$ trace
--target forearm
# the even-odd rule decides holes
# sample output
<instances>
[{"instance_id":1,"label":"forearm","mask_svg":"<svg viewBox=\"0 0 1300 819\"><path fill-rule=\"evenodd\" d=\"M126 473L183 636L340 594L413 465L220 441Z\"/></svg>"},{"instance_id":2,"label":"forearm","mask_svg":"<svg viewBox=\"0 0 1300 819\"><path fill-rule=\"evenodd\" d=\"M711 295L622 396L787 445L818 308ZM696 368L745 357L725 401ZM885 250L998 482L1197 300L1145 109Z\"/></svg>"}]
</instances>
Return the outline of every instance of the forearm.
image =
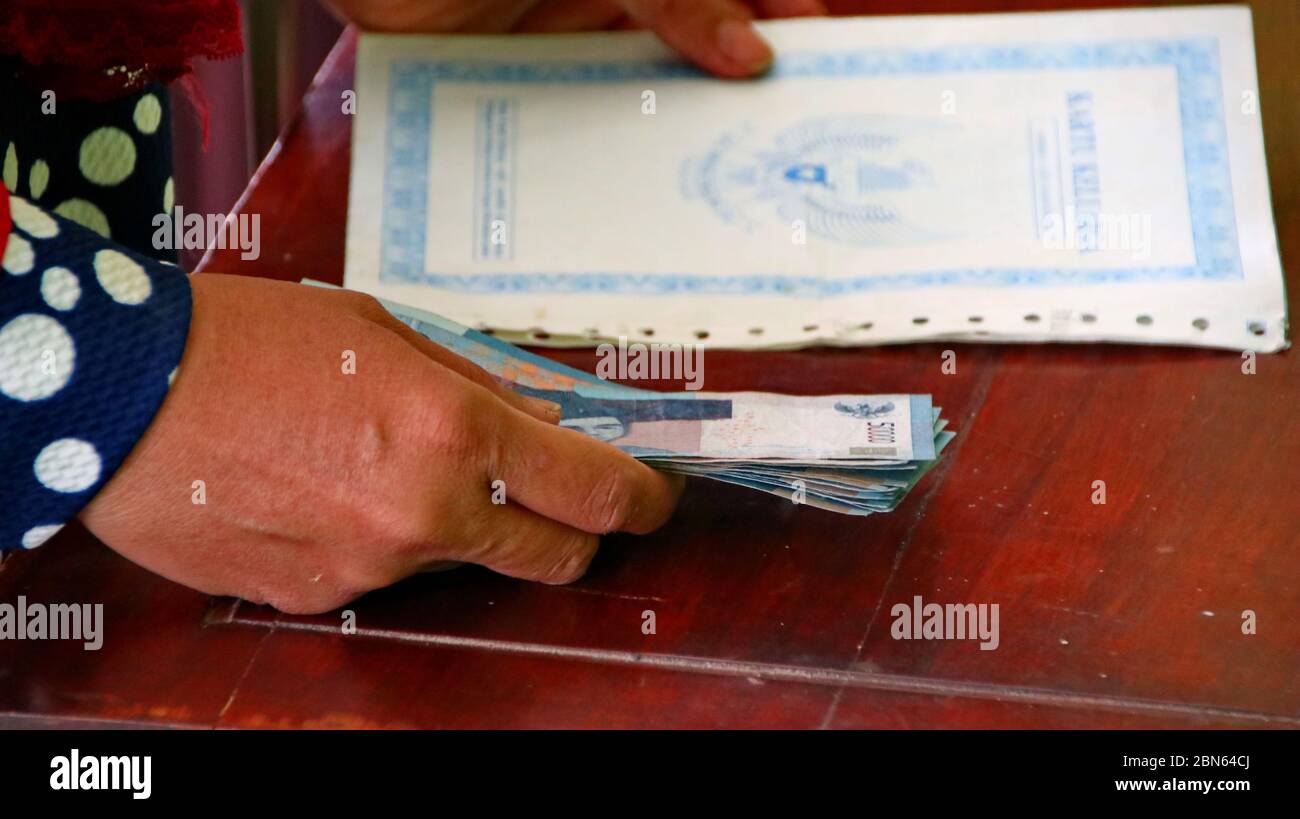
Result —
<instances>
[{"instance_id":1,"label":"forearm","mask_svg":"<svg viewBox=\"0 0 1300 819\"><path fill-rule=\"evenodd\" d=\"M0 279L0 511L0 550L37 547L82 509L114 473L143 434L166 396L170 378L182 355L190 318L191 296L187 277L180 269L133 253L81 226L0 191L13 223L3 249L3 275Z\"/></svg>"}]
</instances>

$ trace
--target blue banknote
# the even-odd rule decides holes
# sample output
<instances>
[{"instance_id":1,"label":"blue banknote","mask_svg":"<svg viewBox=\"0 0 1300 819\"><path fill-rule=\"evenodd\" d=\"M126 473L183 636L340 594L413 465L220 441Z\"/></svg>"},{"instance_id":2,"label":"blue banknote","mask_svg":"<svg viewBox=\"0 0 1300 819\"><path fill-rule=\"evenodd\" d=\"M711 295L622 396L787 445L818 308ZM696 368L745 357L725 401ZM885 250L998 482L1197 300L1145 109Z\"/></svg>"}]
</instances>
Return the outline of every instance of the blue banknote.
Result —
<instances>
[{"instance_id":1,"label":"blue banknote","mask_svg":"<svg viewBox=\"0 0 1300 819\"><path fill-rule=\"evenodd\" d=\"M560 425L616 446L657 469L749 487L821 509L851 514L891 511L930 468L954 436L928 395L858 395L798 396L753 392L723 393L691 392L671 393L628 387L553 361L433 313L390 302L382 302L394 316L434 342L470 360L519 393L557 403L561 408Z\"/></svg>"}]
</instances>

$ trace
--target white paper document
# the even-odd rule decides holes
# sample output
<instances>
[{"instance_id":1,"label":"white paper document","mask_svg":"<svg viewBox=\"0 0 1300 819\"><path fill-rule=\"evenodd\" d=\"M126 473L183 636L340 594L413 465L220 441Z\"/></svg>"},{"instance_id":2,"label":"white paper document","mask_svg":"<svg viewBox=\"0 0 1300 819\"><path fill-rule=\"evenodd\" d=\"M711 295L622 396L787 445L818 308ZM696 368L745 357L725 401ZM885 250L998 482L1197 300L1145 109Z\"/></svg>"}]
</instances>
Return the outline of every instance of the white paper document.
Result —
<instances>
[{"instance_id":1,"label":"white paper document","mask_svg":"<svg viewBox=\"0 0 1300 819\"><path fill-rule=\"evenodd\" d=\"M739 347L893 343L936 338L1174 343L1272 351L1286 346L1286 307L1265 162L1250 15L1243 6L1187 9L793 20L760 24L778 56L767 77L741 82L711 79L675 57L650 34L632 32L500 37L363 35L359 42L345 285L526 341L573 343L618 337Z\"/></svg>"}]
</instances>

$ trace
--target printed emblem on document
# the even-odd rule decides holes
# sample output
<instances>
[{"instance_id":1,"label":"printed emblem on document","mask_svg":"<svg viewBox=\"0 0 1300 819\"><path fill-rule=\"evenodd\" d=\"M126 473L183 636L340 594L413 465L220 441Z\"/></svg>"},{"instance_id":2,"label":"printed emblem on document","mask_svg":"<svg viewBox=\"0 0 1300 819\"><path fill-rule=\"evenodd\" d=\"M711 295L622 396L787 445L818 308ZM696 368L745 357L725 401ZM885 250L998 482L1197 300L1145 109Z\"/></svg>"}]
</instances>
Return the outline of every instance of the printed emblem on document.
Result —
<instances>
[{"instance_id":1,"label":"printed emblem on document","mask_svg":"<svg viewBox=\"0 0 1300 819\"><path fill-rule=\"evenodd\" d=\"M749 124L722 135L703 155L689 158L683 164L683 191L688 200L705 201L722 220L750 232L774 218L788 227L800 220L809 233L847 244L867 246L930 243L953 237L952 224L944 224L940 214L949 213L937 164L957 152L951 149L958 138L955 126L919 120L848 116L808 118L763 141Z\"/></svg>"},{"instance_id":2,"label":"printed emblem on document","mask_svg":"<svg viewBox=\"0 0 1300 819\"><path fill-rule=\"evenodd\" d=\"M834 405L834 409L843 414L862 419L868 419L888 415L894 411L895 407L894 403L886 401L882 404L874 405L868 402L864 402L856 404L847 404L843 402L838 402Z\"/></svg>"}]
</instances>

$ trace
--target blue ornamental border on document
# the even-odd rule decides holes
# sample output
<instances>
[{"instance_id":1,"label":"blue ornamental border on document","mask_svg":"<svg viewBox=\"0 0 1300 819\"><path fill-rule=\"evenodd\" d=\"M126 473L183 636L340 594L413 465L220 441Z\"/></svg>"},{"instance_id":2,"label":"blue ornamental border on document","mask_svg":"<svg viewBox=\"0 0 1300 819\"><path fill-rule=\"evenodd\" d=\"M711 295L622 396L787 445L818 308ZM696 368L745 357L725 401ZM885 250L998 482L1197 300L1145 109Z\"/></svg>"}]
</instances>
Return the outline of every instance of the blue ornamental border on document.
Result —
<instances>
[{"instance_id":1,"label":"blue ornamental border on document","mask_svg":"<svg viewBox=\"0 0 1300 819\"><path fill-rule=\"evenodd\" d=\"M1010 46L953 46L931 49L882 49L782 54L771 70L775 77L871 76L1146 66L1170 66L1176 70L1189 208L1196 262L1188 266L1157 266L1093 271L1046 268L962 268L833 279L775 274L716 276L679 273L501 273L445 274L424 270L425 236L432 98L437 83L588 83L700 78L700 71L677 61L637 61L521 63L502 61L397 60L391 67L383 201L380 281L391 283L413 283L465 293L551 293L780 295L816 298L871 291L941 286L994 286L1087 285L1158 280L1206 280L1241 278L1243 274L1237 238L1216 38Z\"/></svg>"}]
</instances>

